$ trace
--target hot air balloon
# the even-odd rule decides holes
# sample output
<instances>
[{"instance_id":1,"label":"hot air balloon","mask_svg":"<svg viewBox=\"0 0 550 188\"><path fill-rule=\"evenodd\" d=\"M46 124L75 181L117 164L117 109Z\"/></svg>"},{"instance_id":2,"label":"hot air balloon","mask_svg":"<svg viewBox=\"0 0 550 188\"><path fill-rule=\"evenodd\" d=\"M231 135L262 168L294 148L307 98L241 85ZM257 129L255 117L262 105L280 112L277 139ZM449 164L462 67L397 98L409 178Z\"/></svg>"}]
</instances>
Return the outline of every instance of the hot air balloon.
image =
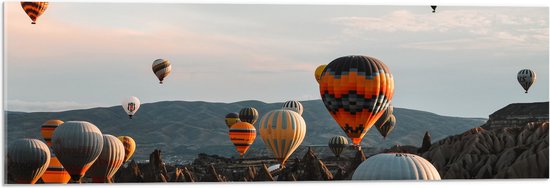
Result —
<instances>
[{"instance_id":1,"label":"hot air balloon","mask_svg":"<svg viewBox=\"0 0 550 188\"><path fill-rule=\"evenodd\" d=\"M303 106L300 102L293 100L291 100L284 103L283 104L282 109L295 111L296 112L300 115L302 115L303 111Z\"/></svg>"},{"instance_id":2,"label":"hot air balloon","mask_svg":"<svg viewBox=\"0 0 550 188\"><path fill-rule=\"evenodd\" d=\"M128 99L126 99L122 102L122 106L124 110L125 110L131 120L133 116L136 112L137 112L140 106L140 100L136 97L132 96Z\"/></svg>"},{"instance_id":3,"label":"hot air balloon","mask_svg":"<svg viewBox=\"0 0 550 188\"><path fill-rule=\"evenodd\" d=\"M26 14L29 16L32 21L31 24L36 24L36 20L44 13L47 8L49 3L47 2L21 2L21 5Z\"/></svg>"},{"instance_id":4,"label":"hot air balloon","mask_svg":"<svg viewBox=\"0 0 550 188\"><path fill-rule=\"evenodd\" d=\"M432 13L435 13L436 11L437 6L435 5L431 5L432 11L433 9Z\"/></svg>"},{"instance_id":5,"label":"hot air balloon","mask_svg":"<svg viewBox=\"0 0 550 188\"><path fill-rule=\"evenodd\" d=\"M246 108L241 109L239 113L239 119L243 122L247 122L251 124L253 124L257 121L258 117L258 111L254 108L250 107L246 107Z\"/></svg>"},{"instance_id":6,"label":"hot air balloon","mask_svg":"<svg viewBox=\"0 0 550 188\"><path fill-rule=\"evenodd\" d=\"M117 138L111 135L105 134L103 136L103 147L101 152L99 156L90 168L88 173L92 179L92 182L97 183L104 183L106 182L111 183L111 179L112 177L124 162L125 154L125 148L122 142Z\"/></svg>"},{"instance_id":7,"label":"hot air balloon","mask_svg":"<svg viewBox=\"0 0 550 188\"><path fill-rule=\"evenodd\" d=\"M317 82L319 83L321 76L321 75L323 71L327 65L326 64L324 65L319 65L316 69L314 75L316 79Z\"/></svg>"},{"instance_id":8,"label":"hot air balloon","mask_svg":"<svg viewBox=\"0 0 550 188\"><path fill-rule=\"evenodd\" d=\"M239 118L239 114L234 112L232 113L228 113L225 117L225 122L228 128L229 128L234 124L241 121Z\"/></svg>"},{"instance_id":9,"label":"hot air balloon","mask_svg":"<svg viewBox=\"0 0 550 188\"><path fill-rule=\"evenodd\" d=\"M356 146L360 146L360 143L363 137L372 126L380 117L389 105L393 96L394 90L394 84L393 77L388 68L383 62L375 58L367 56L344 56L334 60L324 69L320 82L320 91L321 97L328 111Z\"/></svg>"},{"instance_id":10,"label":"hot air balloon","mask_svg":"<svg viewBox=\"0 0 550 188\"><path fill-rule=\"evenodd\" d=\"M41 178L44 183L57 183L66 184L70 180L70 176L64 168L56 157L54 152L50 150L50 162L47 169L44 173ZM55 129L60 125L64 123L63 121L59 120L49 120L42 124L41 129L41 134L46 142L47 147L50 149L51 145L51 138Z\"/></svg>"},{"instance_id":11,"label":"hot air balloon","mask_svg":"<svg viewBox=\"0 0 550 188\"><path fill-rule=\"evenodd\" d=\"M241 157L243 156L253 143L256 137L256 131L255 127L251 124L247 122L237 122L230 127L229 132L229 137L231 141L235 146Z\"/></svg>"},{"instance_id":12,"label":"hot air balloon","mask_svg":"<svg viewBox=\"0 0 550 188\"><path fill-rule=\"evenodd\" d=\"M152 69L157 78L159 79L161 85L163 82L164 78L168 76L170 74L171 70L171 65L169 61L167 60L161 59L157 59L153 62L152 67Z\"/></svg>"},{"instance_id":13,"label":"hot air balloon","mask_svg":"<svg viewBox=\"0 0 550 188\"><path fill-rule=\"evenodd\" d=\"M373 156L362 162L356 169L352 177L352 180L441 180L440 176L436 168L427 160L417 155L404 153L382 153Z\"/></svg>"},{"instance_id":14,"label":"hot air balloon","mask_svg":"<svg viewBox=\"0 0 550 188\"><path fill-rule=\"evenodd\" d=\"M19 184L34 184L43 174L46 170L50 161L50 152L48 146L41 141L36 139L30 139L26 138L24 139L19 139L12 144L10 146L8 150L8 167L15 180Z\"/></svg>"},{"instance_id":15,"label":"hot air balloon","mask_svg":"<svg viewBox=\"0 0 550 188\"><path fill-rule=\"evenodd\" d=\"M135 151L136 147L136 145L135 140L128 136L120 136L118 137L117 137L123 144L125 152L124 160L123 163L127 162L132 156Z\"/></svg>"},{"instance_id":16,"label":"hot air balloon","mask_svg":"<svg viewBox=\"0 0 550 188\"><path fill-rule=\"evenodd\" d=\"M525 90L525 93L528 93L528 90L533 83L534 83L536 79L536 75L535 72L529 69L524 69L520 71L519 71L517 75L517 79L518 81Z\"/></svg>"},{"instance_id":17,"label":"hot air balloon","mask_svg":"<svg viewBox=\"0 0 550 188\"><path fill-rule=\"evenodd\" d=\"M348 139L343 136L333 136L329 141L328 145L330 149L335 155L335 156L339 158L340 155L348 145Z\"/></svg>"},{"instance_id":18,"label":"hot air balloon","mask_svg":"<svg viewBox=\"0 0 550 188\"><path fill-rule=\"evenodd\" d=\"M383 137L385 139L391 132L394 128L396 123L396 119L394 115L390 115L390 117L385 123L380 126L376 126L377 129Z\"/></svg>"},{"instance_id":19,"label":"hot air balloon","mask_svg":"<svg viewBox=\"0 0 550 188\"><path fill-rule=\"evenodd\" d=\"M72 180L76 182L80 182L80 180L93 163L95 162L102 150L103 146L103 139L101 131L93 124L85 121L68 121L56 128L52 137L52 147L62 165L63 165L70 175Z\"/></svg>"},{"instance_id":20,"label":"hot air balloon","mask_svg":"<svg viewBox=\"0 0 550 188\"><path fill-rule=\"evenodd\" d=\"M261 119L260 128L260 135L266 146L272 150L276 158L280 161L282 166L284 166L285 162L304 140L306 132L306 124L303 118L297 113L293 111L279 109L281 110L274 110L269 112Z\"/></svg>"}]
</instances>

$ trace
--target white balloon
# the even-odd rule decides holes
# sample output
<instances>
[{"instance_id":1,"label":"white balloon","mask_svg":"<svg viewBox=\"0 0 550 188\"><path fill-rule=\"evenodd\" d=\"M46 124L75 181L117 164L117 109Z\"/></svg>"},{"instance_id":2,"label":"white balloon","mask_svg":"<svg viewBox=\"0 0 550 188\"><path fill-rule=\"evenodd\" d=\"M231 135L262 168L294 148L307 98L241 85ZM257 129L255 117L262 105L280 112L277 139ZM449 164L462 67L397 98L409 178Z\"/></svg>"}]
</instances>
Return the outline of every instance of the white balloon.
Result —
<instances>
[{"instance_id":1,"label":"white balloon","mask_svg":"<svg viewBox=\"0 0 550 188\"><path fill-rule=\"evenodd\" d=\"M130 98L123 100L122 105L122 106L125 111L129 116L130 118L131 119L133 115L137 112L140 106L140 101L137 97L131 96Z\"/></svg>"},{"instance_id":2,"label":"white balloon","mask_svg":"<svg viewBox=\"0 0 550 188\"><path fill-rule=\"evenodd\" d=\"M373 156L362 162L356 169L352 177L352 180L442 180L436 168L427 160L417 155L404 153L382 153Z\"/></svg>"}]
</instances>

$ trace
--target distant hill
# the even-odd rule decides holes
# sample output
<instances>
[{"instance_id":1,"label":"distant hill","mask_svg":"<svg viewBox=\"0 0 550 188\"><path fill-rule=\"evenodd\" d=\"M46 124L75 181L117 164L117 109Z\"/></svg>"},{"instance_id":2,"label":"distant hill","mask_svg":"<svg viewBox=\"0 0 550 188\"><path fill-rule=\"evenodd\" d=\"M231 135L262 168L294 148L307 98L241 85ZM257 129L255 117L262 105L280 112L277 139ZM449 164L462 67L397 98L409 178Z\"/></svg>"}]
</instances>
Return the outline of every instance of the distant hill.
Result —
<instances>
[{"instance_id":1,"label":"distant hill","mask_svg":"<svg viewBox=\"0 0 550 188\"><path fill-rule=\"evenodd\" d=\"M7 142L11 143L18 138L28 137L41 139L40 130L40 125L48 119L60 119L64 121L81 120L93 123L105 134L130 136L136 140L137 148L133 158L137 160L145 160L154 149L161 149L165 160L170 161L192 160L200 153L217 154L223 156L237 156L234 148L228 137L227 128L224 122L224 116L230 112L237 112L244 107L254 107L260 112L260 117L271 110L279 109L283 103L266 103L258 101L246 101L231 103L192 102L182 101L164 101L153 103L143 104L132 120L129 119L123 109L119 106L66 111L62 112L7 113ZM461 133L484 123L486 119L476 118L465 118L442 116L433 113L401 108L395 108L394 113L397 119L396 129L384 141L375 128L371 129L364 138L362 144L371 147L389 147L396 144L420 146L424 132L429 131L434 141L453 135ZM307 134L302 146L313 145L325 145L332 136L345 134L333 119L325 108L321 100L314 100L310 101L302 101L305 110L303 116L307 124ZM264 143L259 135L247 155L254 155L266 153ZM258 130L259 122L255 125Z\"/></svg>"}]
</instances>

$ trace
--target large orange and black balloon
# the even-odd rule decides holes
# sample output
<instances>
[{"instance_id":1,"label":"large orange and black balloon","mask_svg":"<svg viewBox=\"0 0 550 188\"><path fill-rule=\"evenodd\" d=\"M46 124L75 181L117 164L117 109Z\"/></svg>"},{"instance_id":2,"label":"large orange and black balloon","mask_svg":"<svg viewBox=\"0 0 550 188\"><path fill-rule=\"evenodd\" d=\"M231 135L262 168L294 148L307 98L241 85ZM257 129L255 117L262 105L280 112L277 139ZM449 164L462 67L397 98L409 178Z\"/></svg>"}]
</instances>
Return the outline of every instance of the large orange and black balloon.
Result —
<instances>
[{"instance_id":1,"label":"large orange and black balloon","mask_svg":"<svg viewBox=\"0 0 550 188\"><path fill-rule=\"evenodd\" d=\"M345 56L336 59L329 63L323 72L319 83L321 97L327 109L340 126L355 145L359 145L363 137L373 125L381 116L390 103L394 93L394 84L393 77L388 68L383 62L375 58L367 56Z\"/></svg>"},{"instance_id":2,"label":"large orange and black balloon","mask_svg":"<svg viewBox=\"0 0 550 188\"><path fill-rule=\"evenodd\" d=\"M36 20L44 13L48 6L48 2L21 2L21 5L26 14L29 16L32 21L31 23L34 24L36 24Z\"/></svg>"},{"instance_id":3,"label":"large orange and black balloon","mask_svg":"<svg viewBox=\"0 0 550 188\"><path fill-rule=\"evenodd\" d=\"M237 122L230 127L229 132L229 136L231 141L235 146L240 155L243 156L253 143L256 137L256 131L255 127L251 124L247 122Z\"/></svg>"}]
</instances>

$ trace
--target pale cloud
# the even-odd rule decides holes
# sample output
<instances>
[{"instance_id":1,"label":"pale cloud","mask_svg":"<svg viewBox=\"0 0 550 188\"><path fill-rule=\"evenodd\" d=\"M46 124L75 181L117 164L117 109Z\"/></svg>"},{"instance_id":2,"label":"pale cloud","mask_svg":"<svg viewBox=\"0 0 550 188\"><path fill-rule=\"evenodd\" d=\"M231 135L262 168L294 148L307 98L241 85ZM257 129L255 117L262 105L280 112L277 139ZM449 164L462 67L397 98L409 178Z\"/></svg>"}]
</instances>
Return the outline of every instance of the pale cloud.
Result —
<instances>
[{"instance_id":1,"label":"pale cloud","mask_svg":"<svg viewBox=\"0 0 550 188\"><path fill-rule=\"evenodd\" d=\"M49 101L45 102L39 101L27 101L15 99L16 100L8 100L6 106L7 104L7 111L35 112L57 112L71 110L80 109L84 109L93 108L101 106L106 106L101 104L95 103L83 103L68 101Z\"/></svg>"}]
</instances>

